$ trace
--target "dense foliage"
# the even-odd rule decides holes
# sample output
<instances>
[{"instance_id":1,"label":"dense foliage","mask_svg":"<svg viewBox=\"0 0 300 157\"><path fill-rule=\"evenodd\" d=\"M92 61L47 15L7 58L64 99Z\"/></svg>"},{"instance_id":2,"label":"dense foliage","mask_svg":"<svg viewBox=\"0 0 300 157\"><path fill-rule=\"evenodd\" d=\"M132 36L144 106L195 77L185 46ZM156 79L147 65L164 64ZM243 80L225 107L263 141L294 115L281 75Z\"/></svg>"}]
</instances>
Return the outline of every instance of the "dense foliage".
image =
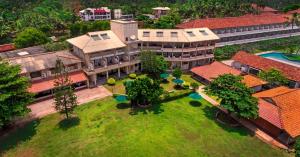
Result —
<instances>
[{"instance_id":1,"label":"dense foliage","mask_svg":"<svg viewBox=\"0 0 300 157\"><path fill-rule=\"evenodd\" d=\"M300 139L299 137L296 141L295 146L295 151L296 149L295 156L296 157L300 157Z\"/></svg>"},{"instance_id":2,"label":"dense foliage","mask_svg":"<svg viewBox=\"0 0 300 157\"><path fill-rule=\"evenodd\" d=\"M226 74L220 76L212 81L206 88L205 86L205 91L209 94L216 96L221 100L221 106L223 106L228 112L237 114L238 116L249 119L252 118L257 118L258 116L258 102L257 98L252 97L252 92L254 92L243 83L241 82L242 78L242 77L238 76L235 76L231 74Z\"/></svg>"},{"instance_id":3,"label":"dense foliage","mask_svg":"<svg viewBox=\"0 0 300 157\"><path fill-rule=\"evenodd\" d=\"M103 30L107 30L110 29L110 25L109 21L94 21L92 22L77 22L73 24L70 25L70 32L71 36L76 36L84 34L88 32L99 31Z\"/></svg>"},{"instance_id":4,"label":"dense foliage","mask_svg":"<svg viewBox=\"0 0 300 157\"><path fill-rule=\"evenodd\" d=\"M29 93L28 93L27 89L29 85L29 83L28 78L19 75L20 71L20 67L18 66L10 65L9 63L0 60L0 128L1 128L6 125L17 116L23 116L29 111L26 106L33 100L33 95Z\"/></svg>"},{"instance_id":5,"label":"dense foliage","mask_svg":"<svg viewBox=\"0 0 300 157\"><path fill-rule=\"evenodd\" d=\"M35 28L26 28L26 29L18 34L17 33L17 37L14 41L15 46L18 48L22 48L32 46L43 44L47 43L50 39L41 31Z\"/></svg>"},{"instance_id":6,"label":"dense foliage","mask_svg":"<svg viewBox=\"0 0 300 157\"><path fill-rule=\"evenodd\" d=\"M142 71L146 73L153 78L159 79L161 73L163 73L167 70L168 66L168 64L164 59L162 56L159 56L154 53L150 51L143 51L140 56L142 67Z\"/></svg>"},{"instance_id":7,"label":"dense foliage","mask_svg":"<svg viewBox=\"0 0 300 157\"><path fill-rule=\"evenodd\" d=\"M125 83L126 94L128 95L129 100L131 100L132 105L143 105L143 106L157 103L159 101L159 97L163 94L163 89L160 85L158 81L150 79L151 78L145 77L143 78L139 78L129 83Z\"/></svg>"},{"instance_id":8,"label":"dense foliage","mask_svg":"<svg viewBox=\"0 0 300 157\"><path fill-rule=\"evenodd\" d=\"M56 62L55 73L55 79L54 84L55 88L54 93L54 99L55 109L61 113L65 114L66 118L68 119L70 114L72 113L74 109L77 105L78 104L77 100L77 96L75 95L74 90L72 86L72 82L69 77L68 74L68 72L62 61L59 58Z\"/></svg>"},{"instance_id":9,"label":"dense foliage","mask_svg":"<svg viewBox=\"0 0 300 157\"><path fill-rule=\"evenodd\" d=\"M262 79L268 82L269 82L270 85L273 86L287 85L289 81L288 80L282 73L282 72L276 69L273 68L267 71L263 71L259 72L258 76Z\"/></svg>"},{"instance_id":10,"label":"dense foliage","mask_svg":"<svg viewBox=\"0 0 300 157\"><path fill-rule=\"evenodd\" d=\"M298 36L296 37L292 37L279 39L275 39L263 41L252 43L238 45L226 46L220 48L216 48L214 51L214 53L216 60L223 60L230 59L234 54L240 50L246 51L251 53L255 53L264 51L277 50L282 51L286 51L287 46L288 47L292 47L295 49L299 49L300 47L300 37Z\"/></svg>"},{"instance_id":11,"label":"dense foliage","mask_svg":"<svg viewBox=\"0 0 300 157\"><path fill-rule=\"evenodd\" d=\"M180 68L177 67L177 69L176 67L172 73L173 76L178 79L182 76L182 72Z\"/></svg>"}]
</instances>

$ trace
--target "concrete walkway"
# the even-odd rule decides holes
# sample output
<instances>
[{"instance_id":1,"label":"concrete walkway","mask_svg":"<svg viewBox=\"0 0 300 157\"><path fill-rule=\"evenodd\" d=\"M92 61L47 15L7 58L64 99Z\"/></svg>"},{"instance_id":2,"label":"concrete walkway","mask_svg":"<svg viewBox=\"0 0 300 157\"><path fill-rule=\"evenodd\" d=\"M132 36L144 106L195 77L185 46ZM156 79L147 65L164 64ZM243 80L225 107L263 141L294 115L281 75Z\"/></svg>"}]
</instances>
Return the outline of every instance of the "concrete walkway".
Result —
<instances>
[{"instance_id":1,"label":"concrete walkway","mask_svg":"<svg viewBox=\"0 0 300 157\"><path fill-rule=\"evenodd\" d=\"M89 89L85 89L75 92L75 93L77 96L77 100L79 105L98 99L99 99L112 95L112 93L102 86L98 86L100 87L97 87ZM54 107L54 100L52 99L48 99L50 100L47 100L39 102L33 104L28 107L29 108L31 109L30 117L33 118L40 118L50 114L55 113L57 112Z\"/></svg>"},{"instance_id":2,"label":"concrete walkway","mask_svg":"<svg viewBox=\"0 0 300 157\"><path fill-rule=\"evenodd\" d=\"M266 143L271 144L273 146L283 149L287 149L289 148L279 142L277 140L270 136L268 134L261 130L253 124L250 122L244 119L239 119L235 117L232 117L235 119L241 124L245 127L254 132L256 137L257 137ZM204 86L200 86L198 92L203 98L215 106L216 106L220 109L224 111L226 110L222 108L221 108L219 103L204 93Z\"/></svg>"}]
</instances>

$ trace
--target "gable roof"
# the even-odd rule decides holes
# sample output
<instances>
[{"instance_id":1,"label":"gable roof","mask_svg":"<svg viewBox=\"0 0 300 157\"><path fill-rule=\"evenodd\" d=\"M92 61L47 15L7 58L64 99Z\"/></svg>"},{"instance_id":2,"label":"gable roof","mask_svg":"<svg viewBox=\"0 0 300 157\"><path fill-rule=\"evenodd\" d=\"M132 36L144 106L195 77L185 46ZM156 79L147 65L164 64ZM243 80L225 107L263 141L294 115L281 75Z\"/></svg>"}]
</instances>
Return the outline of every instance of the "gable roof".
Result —
<instances>
[{"instance_id":1,"label":"gable roof","mask_svg":"<svg viewBox=\"0 0 300 157\"><path fill-rule=\"evenodd\" d=\"M84 53L92 53L100 51L104 51L114 49L126 47L126 46L113 32L109 30L110 31L105 31L91 32L85 35L69 39L66 41L73 45L79 48L79 49L83 50ZM110 38L105 38L105 39L101 37L101 35L105 34ZM93 36L97 36L99 37L98 39L100 40L95 40L94 41Z\"/></svg>"},{"instance_id":2,"label":"gable roof","mask_svg":"<svg viewBox=\"0 0 300 157\"><path fill-rule=\"evenodd\" d=\"M248 53L244 51L240 51L234 55L232 59L239 62L261 70L268 70L272 68L274 68L280 70L288 79L296 81L300 81L300 68L291 65L285 64L280 62L265 58L252 54Z\"/></svg>"},{"instance_id":3,"label":"gable roof","mask_svg":"<svg viewBox=\"0 0 300 157\"><path fill-rule=\"evenodd\" d=\"M26 57L9 59L10 63L20 65L21 67L21 74L33 72L42 70L47 69L53 68L55 67L56 61L58 58L62 60L62 61L65 65L69 65L83 62L80 59L69 52L67 51L57 51L59 52L49 53L45 53L37 55L30 56Z\"/></svg>"},{"instance_id":4,"label":"gable roof","mask_svg":"<svg viewBox=\"0 0 300 157\"><path fill-rule=\"evenodd\" d=\"M219 29L230 28L239 27L252 26L263 25L274 24L285 23L288 21L285 14L281 14L263 13L265 14L258 15L254 15L250 14L242 16L236 17L215 18L199 19L194 20L184 23L177 25L177 28L182 28L184 29L189 28L197 28L206 27L210 29Z\"/></svg>"},{"instance_id":5,"label":"gable roof","mask_svg":"<svg viewBox=\"0 0 300 157\"><path fill-rule=\"evenodd\" d=\"M258 105L259 109L259 117L267 121L277 127L283 130L281 120L280 118L279 107L272 104L262 99L259 99Z\"/></svg>"},{"instance_id":6,"label":"gable roof","mask_svg":"<svg viewBox=\"0 0 300 157\"><path fill-rule=\"evenodd\" d=\"M267 82L251 75L245 75L244 77L243 75L243 80L241 81L247 85L245 86L252 88L250 87L254 87L262 85L267 84Z\"/></svg>"},{"instance_id":7,"label":"gable roof","mask_svg":"<svg viewBox=\"0 0 300 157\"><path fill-rule=\"evenodd\" d=\"M254 94L255 97L262 98L268 98L272 99L275 104L279 109L279 116L281 120L282 126L282 127L290 136L294 138L300 135L300 120L299 116L300 110L300 89L289 89L286 87L279 87L277 88L271 89L269 90Z\"/></svg>"},{"instance_id":8,"label":"gable roof","mask_svg":"<svg viewBox=\"0 0 300 157\"><path fill-rule=\"evenodd\" d=\"M138 32L138 39L145 42L195 42L211 40L218 40L220 39L217 35L207 28L195 28L193 29L139 29ZM162 33L162 36L157 36L158 32ZM144 35L145 31L147 34L147 36ZM177 35L172 36L172 33ZM188 34L191 32L192 36Z\"/></svg>"},{"instance_id":9,"label":"gable roof","mask_svg":"<svg viewBox=\"0 0 300 157\"><path fill-rule=\"evenodd\" d=\"M241 74L241 71L235 69L220 62L214 61L216 62L210 63L212 64L196 67L191 69L191 72L200 76L204 78L209 81L211 81L221 75L226 74L232 74L237 76Z\"/></svg>"}]
</instances>

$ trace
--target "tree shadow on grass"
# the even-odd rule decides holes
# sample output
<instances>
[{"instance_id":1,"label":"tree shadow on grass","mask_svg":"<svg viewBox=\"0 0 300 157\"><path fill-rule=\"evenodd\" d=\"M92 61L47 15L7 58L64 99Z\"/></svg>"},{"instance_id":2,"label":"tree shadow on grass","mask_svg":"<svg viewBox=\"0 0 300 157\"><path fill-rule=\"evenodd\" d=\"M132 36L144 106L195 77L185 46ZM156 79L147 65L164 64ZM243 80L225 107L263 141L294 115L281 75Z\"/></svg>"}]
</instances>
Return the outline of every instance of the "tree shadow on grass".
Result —
<instances>
[{"instance_id":1,"label":"tree shadow on grass","mask_svg":"<svg viewBox=\"0 0 300 157\"><path fill-rule=\"evenodd\" d=\"M58 124L59 128L64 129L62 130L67 130L71 128L80 124L80 119L77 117L72 117L68 119L65 119L61 120Z\"/></svg>"},{"instance_id":2,"label":"tree shadow on grass","mask_svg":"<svg viewBox=\"0 0 300 157\"><path fill-rule=\"evenodd\" d=\"M139 113L146 114L151 113L155 114L159 114L165 111L161 108L162 104L156 104L151 106L150 106L146 108L136 107L132 108L130 112L128 113L131 115L137 115Z\"/></svg>"},{"instance_id":3,"label":"tree shadow on grass","mask_svg":"<svg viewBox=\"0 0 300 157\"><path fill-rule=\"evenodd\" d=\"M127 109L131 107L130 103L119 103L115 106L119 109Z\"/></svg>"},{"instance_id":4,"label":"tree shadow on grass","mask_svg":"<svg viewBox=\"0 0 300 157\"><path fill-rule=\"evenodd\" d=\"M217 107L213 106L206 106L203 110L205 114L204 114L208 119L212 120L219 126L223 129L227 131L228 132L233 133L237 133L242 136L246 136L251 135L249 136L254 136L254 133L248 130L242 126L237 127L233 127L229 125L225 124L223 124L217 121L216 118L216 113L220 110Z\"/></svg>"},{"instance_id":5,"label":"tree shadow on grass","mask_svg":"<svg viewBox=\"0 0 300 157\"><path fill-rule=\"evenodd\" d=\"M202 106L202 103L199 101L190 101L189 104L194 107L198 107Z\"/></svg>"},{"instance_id":6,"label":"tree shadow on grass","mask_svg":"<svg viewBox=\"0 0 300 157\"><path fill-rule=\"evenodd\" d=\"M8 150L16 147L19 143L30 140L36 133L36 129L40 122L39 120L34 120L22 125L22 126L15 127L6 129L2 131L6 133L0 137L0 157L2 153Z\"/></svg>"}]
</instances>

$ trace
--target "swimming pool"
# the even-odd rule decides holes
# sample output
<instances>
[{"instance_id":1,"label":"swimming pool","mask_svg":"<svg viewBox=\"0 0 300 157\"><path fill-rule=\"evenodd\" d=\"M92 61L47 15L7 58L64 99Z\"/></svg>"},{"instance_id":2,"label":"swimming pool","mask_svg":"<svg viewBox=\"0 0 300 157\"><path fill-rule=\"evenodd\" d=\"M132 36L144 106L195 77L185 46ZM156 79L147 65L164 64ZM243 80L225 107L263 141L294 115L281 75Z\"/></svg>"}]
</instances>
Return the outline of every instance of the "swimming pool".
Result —
<instances>
[{"instance_id":1,"label":"swimming pool","mask_svg":"<svg viewBox=\"0 0 300 157\"><path fill-rule=\"evenodd\" d=\"M292 61L287 59L283 54L284 53L278 52L269 52L271 53L260 54L259 56L266 58L267 58L279 61L285 63L297 66L298 67L300 67L300 62L296 61Z\"/></svg>"}]
</instances>

